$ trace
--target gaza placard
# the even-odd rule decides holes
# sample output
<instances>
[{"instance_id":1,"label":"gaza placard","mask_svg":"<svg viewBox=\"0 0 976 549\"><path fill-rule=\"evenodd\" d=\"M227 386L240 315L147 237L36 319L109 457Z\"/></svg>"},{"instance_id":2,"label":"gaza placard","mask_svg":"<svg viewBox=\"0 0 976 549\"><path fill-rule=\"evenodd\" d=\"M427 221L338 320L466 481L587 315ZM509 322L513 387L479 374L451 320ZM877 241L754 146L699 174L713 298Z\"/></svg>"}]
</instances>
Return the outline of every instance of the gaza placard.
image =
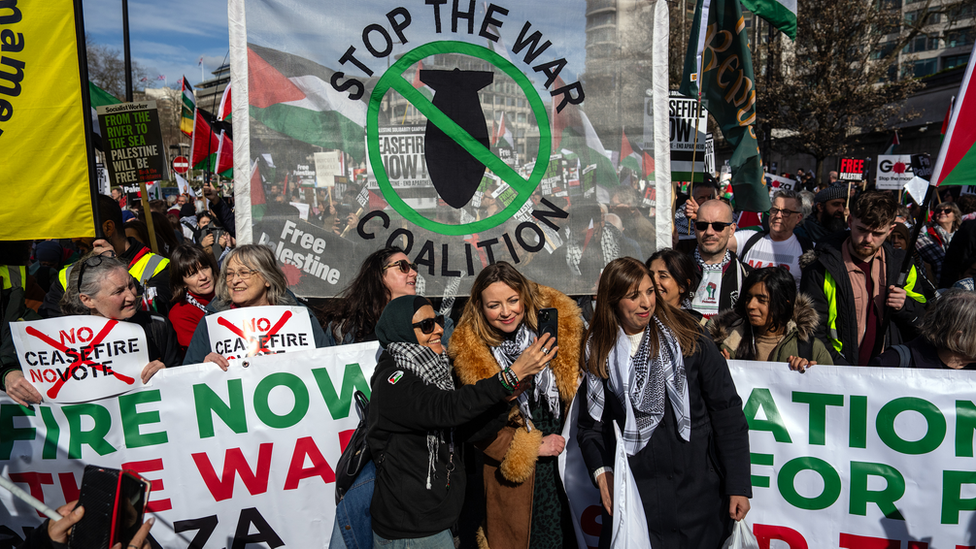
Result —
<instances>
[{"instance_id":1,"label":"gaza placard","mask_svg":"<svg viewBox=\"0 0 976 549\"><path fill-rule=\"evenodd\" d=\"M144 329L137 324L89 315L74 315L34 321L11 322L10 327L21 368L26 378L42 395L45 401L63 403L85 402L125 393L143 386L139 374L149 362L147 342Z\"/></svg>"},{"instance_id":2,"label":"gaza placard","mask_svg":"<svg viewBox=\"0 0 976 549\"><path fill-rule=\"evenodd\" d=\"M310 318L305 307L273 306L262 306L233 309L206 316L212 351L229 359L307 350L314 349L315 345Z\"/></svg>"}]
</instances>

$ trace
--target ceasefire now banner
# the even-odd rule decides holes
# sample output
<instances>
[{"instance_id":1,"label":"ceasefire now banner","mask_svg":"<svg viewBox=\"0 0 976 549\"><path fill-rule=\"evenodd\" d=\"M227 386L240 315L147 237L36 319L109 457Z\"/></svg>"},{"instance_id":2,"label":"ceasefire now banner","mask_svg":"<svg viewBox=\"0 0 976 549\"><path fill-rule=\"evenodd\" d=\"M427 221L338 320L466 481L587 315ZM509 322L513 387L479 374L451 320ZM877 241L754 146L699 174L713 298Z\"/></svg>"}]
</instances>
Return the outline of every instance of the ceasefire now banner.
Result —
<instances>
[{"instance_id":1,"label":"ceasefire now banner","mask_svg":"<svg viewBox=\"0 0 976 549\"><path fill-rule=\"evenodd\" d=\"M5 397L0 400L0 467L5 475L53 507L76 498L85 463L134 468L153 482L150 510L159 519L151 534L161 547L243 548L247 542L264 547L320 547L328 543L334 518L334 467L358 420L351 407L353 390L368 392L377 346L371 343L233 361L228 373L209 365L187 366L157 373L148 386L132 393L87 404L20 407ZM764 549L865 548L973 548L976 517L976 461L973 456L976 427L976 378L969 372L816 366L803 375L791 371L783 364L730 361L730 367L750 425L754 496L748 520ZM600 531L600 506L572 438L564 470L581 547L596 546ZM34 510L0 492L0 544L17 540L43 520Z\"/></svg>"}]
</instances>

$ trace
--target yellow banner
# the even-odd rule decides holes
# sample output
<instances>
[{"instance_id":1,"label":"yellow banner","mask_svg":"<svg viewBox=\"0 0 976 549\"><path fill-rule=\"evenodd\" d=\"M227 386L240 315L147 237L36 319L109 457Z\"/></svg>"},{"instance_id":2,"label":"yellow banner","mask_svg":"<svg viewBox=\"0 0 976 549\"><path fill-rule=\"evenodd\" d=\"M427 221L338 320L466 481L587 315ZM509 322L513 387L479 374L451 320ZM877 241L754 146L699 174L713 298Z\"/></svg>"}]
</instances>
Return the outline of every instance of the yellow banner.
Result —
<instances>
[{"instance_id":1,"label":"yellow banner","mask_svg":"<svg viewBox=\"0 0 976 549\"><path fill-rule=\"evenodd\" d=\"M82 102L73 0L0 0L0 159L0 188L3 195L0 211L0 240L15 240L95 236L89 182L88 156L86 148L84 106Z\"/></svg>"}]
</instances>

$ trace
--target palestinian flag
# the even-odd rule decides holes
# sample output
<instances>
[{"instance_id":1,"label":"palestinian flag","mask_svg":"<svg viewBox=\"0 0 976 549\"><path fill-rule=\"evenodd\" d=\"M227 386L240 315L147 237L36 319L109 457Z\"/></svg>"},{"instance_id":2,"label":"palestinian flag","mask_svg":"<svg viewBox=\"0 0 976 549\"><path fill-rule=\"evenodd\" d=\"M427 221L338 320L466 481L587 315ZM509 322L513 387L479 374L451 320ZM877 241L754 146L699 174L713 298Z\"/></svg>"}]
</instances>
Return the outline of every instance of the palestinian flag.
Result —
<instances>
[{"instance_id":1,"label":"palestinian flag","mask_svg":"<svg viewBox=\"0 0 976 549\"><path fill-rule=\"evenodd\" d=\"M620 158L619 163L620 167L625 167L630 169L635 174L642 174L641 157L638 152L636 152L622 128L621 139Z\"/></svg>"},{"instance_id":2,"label":"palestinian flag","mask_svg":"<svg viewBox=\"0 0 976 549\"><path fill-rule=\"evenodd\" d=\"M217 119L224 122L231 122L232 116L231 85L229 82L223 92L220 104L217 113Z\"/></svg>"},{"instance_id":3,"label":"palestinian flag","mask_svg":"<svg viewBox=\"0 0 976 549\"><path fill-rule=\"evenodd\" d=\"M97 111L97 107L121 103L119 99L89 81L90 104L94 136L94 144L99 150L103 149L101 142L101 131Z\"/></svg>"},{"instance_id":4,"label":"palestinian flag","mask_svg":"<svg viewBox=\"0 0 976 549\"><path fill-rule=\"evenodd\" d=\"M194 120L196 109L196 99L192 87L184 75L182 86L182 113L180 125L181 132L188 136L192 135L194 127Z\"/></svg>"},{"instance_id":5,"label":"palestinian flag","mask_svg":"<svg viewBox=\"0 0 976 549\"><path fill-rule=\"evenodd\" d=\"M412 82L412 86L419 91L427 100L432 100L434 94L431 88L421 81L421 72L423 69L423 64L421 59L417 64Z\"/></svg>"},{"instance_id":6,"label":"palestinian flag","mask_svg":"<svg viewBox=\"0 0 976 549\"><path fill-rule=\"evenodd\" d=\"M233 158L233 143L226 129L221 129L219 137L219 145L216 154L215 167L214 172L224 177L232 178L234 165Z\"/></svg>"},{"instance_id":7,"label":"palestinian flag","mask_svg":"<svg viewBox=\"0 0 976 549\"><path fill-rule=\"evenodd\" d=\"M896 147L900 145L900 140L896 129L885 150L886 151L881 154L886 155L893 155Z\"/></svg>"},{"instance_id":8,"label":"palestinian flag","mask_svg":"<svg viewBox=\"0 0 976 549\"><path fill-rule=\"evenodd\" d=\"M797 26L797 0L741 0L742 5L747 9L756 15L763 18L788 36L794 41L796 40Z\"/></svg>"},{"instance_id":9,"label":"palestinian flag","mask_svg":"<svg viewBox=\"0 0 976 549\"><path fill-rule=\"evenodd\" d=\"M936 186L947 185L971 185L976 183L976 135L976 124L972 124L976 117L976 82L973 78L973 71L976 63L969 62L959 92L956 97L948 127L937 159L935 163L931 180ZM976 60L976 46L970 58Z\"/></svg>"},{"instance_id":10,"label":"palestinian flag","mask_svg":"<svg viewBox=\"0 0 976 549\"><path fill-rule=\"evenodd\" d=\"M514 149L514 139L510 129L507 129L505 123L505 114L503 111L492 138L492 147Z\"/></svg>"},{"instance_id":11,"label":"palestinian flag","mask_svg":"<svg viewBox=\"0 0 976 549\"><path fill-rule=\"evenodd\" d=\"M191 144L190 162L191 168L213 172L216 166L217 154L220 148L220 130L229 131L227 125L217 122L213 122L213 115L204 109L197 109L195 118Z\"/></svg>"},{"instance_id":12,"label":"palestinian flag","mask_svg":"<svg viewBox=\"0 0 976 549\"><path fill-rule=\"evenodd\" d=\"M617 175L611 160L611 154L604 148L600 139L585 113L577 105L567 104L560 113L556 111L556 101L553 101L551 114L552 126L552 151L565 151L578 158L587 175L593 170L593 181L605 187L613 187L617 185ZM557 77L554 85L556 89L565 85L561 77Z\"/></svg>"},{"instance_id":13,"label":"palestinian flag","mask_svg":"<svg viewBox=\"0 0 976 549\"><path fill-rule=\"evenodd\" d=\"M248 91L250 115L267 127L301 141L329 149L338 149L350 154L357 162L365 159L365 131L367 104L362 100L350 100L347 92L338 92L330 85L334 71L307 59L265 47L248 44Z\"/></svg>"}]
</instances>

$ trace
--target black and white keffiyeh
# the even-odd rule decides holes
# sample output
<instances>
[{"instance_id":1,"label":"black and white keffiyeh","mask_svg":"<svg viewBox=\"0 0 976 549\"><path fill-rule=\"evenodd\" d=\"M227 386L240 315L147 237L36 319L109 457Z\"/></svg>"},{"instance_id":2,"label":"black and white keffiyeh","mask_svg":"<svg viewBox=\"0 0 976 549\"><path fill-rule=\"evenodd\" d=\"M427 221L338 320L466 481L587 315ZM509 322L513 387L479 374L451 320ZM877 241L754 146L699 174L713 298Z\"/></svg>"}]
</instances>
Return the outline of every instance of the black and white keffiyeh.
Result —
<instances>
[{"instance_id":1,"label":"black and white keffiyeh","mask_svg":"<svg viewBox=\"0 0 976 549\"><path fill-rule=\"evenodd\" d=\"M430 348L415 343L393 342L387 346L387 350L393 357L397 367L411 372L422 378L426 384L435 386L444 391L453 391L455 387L450 371L449 361L446 353L437 354ZM442 437L438 430L434 430L427 433L427 445L429 453L426 489L430 490L432 486L431 479L434 474L436 462ZM447 435L453 440L453 431Z\"/></svg>"},{"instance_id":2,"label":"black and white keffiyeh","mask_svg":"<svg viewBox=\"0 0 976 549\"><path fill-rule=\"evenodd\" d=\"M709 264L705 263L701 256L697 247L694 249L694 259L701 268L706 271L720 271L724 269L727 264L731 261L731 252L727 249L722 261L716 264Z\"/></svg>"},{"instance_id":3,"label":"black and white keffiyeh","mask_svg":"<svg viewBox=\"0 0 976 549\"><path fill-rule=\"evenodd\" d=\"M619 329L617 340L607 359L607 367L609 375L608 386L622 404L626 412L622 438L627 454L633 456L645 447L663 418L665 413L666 400L670 400L676 419L679 436L684 440L690 440L691 425L689 395L682 353L674 334L654 315L654 323L647 327L636 354L630 358L630 342L623 330ZM594 420L601 421L605 404L605 398L603 381L598 375L587 373L587 411ZM651 356L649 346L649 332L656 328L659 342L657 356Z\"/></svg>"},{"instance_id":4,"label":"black and white keffiyeh","mask_svg":"<svg viewBox=\"0 0 976 549\"><path fill-rule=\"evenodd\" d=\"M534 335L527 325L523 322L513 337L504 339L499 347L491 347L492 353L502 370L511 366L532 342ZM560 416L560 402L558 389L554 374L548 366L534 376L535 386L532 395L535 401L544 404L558 420ZM523 417L532 420L528 390L524 391L516 400Z\"/></svg>"}]
</instances>

